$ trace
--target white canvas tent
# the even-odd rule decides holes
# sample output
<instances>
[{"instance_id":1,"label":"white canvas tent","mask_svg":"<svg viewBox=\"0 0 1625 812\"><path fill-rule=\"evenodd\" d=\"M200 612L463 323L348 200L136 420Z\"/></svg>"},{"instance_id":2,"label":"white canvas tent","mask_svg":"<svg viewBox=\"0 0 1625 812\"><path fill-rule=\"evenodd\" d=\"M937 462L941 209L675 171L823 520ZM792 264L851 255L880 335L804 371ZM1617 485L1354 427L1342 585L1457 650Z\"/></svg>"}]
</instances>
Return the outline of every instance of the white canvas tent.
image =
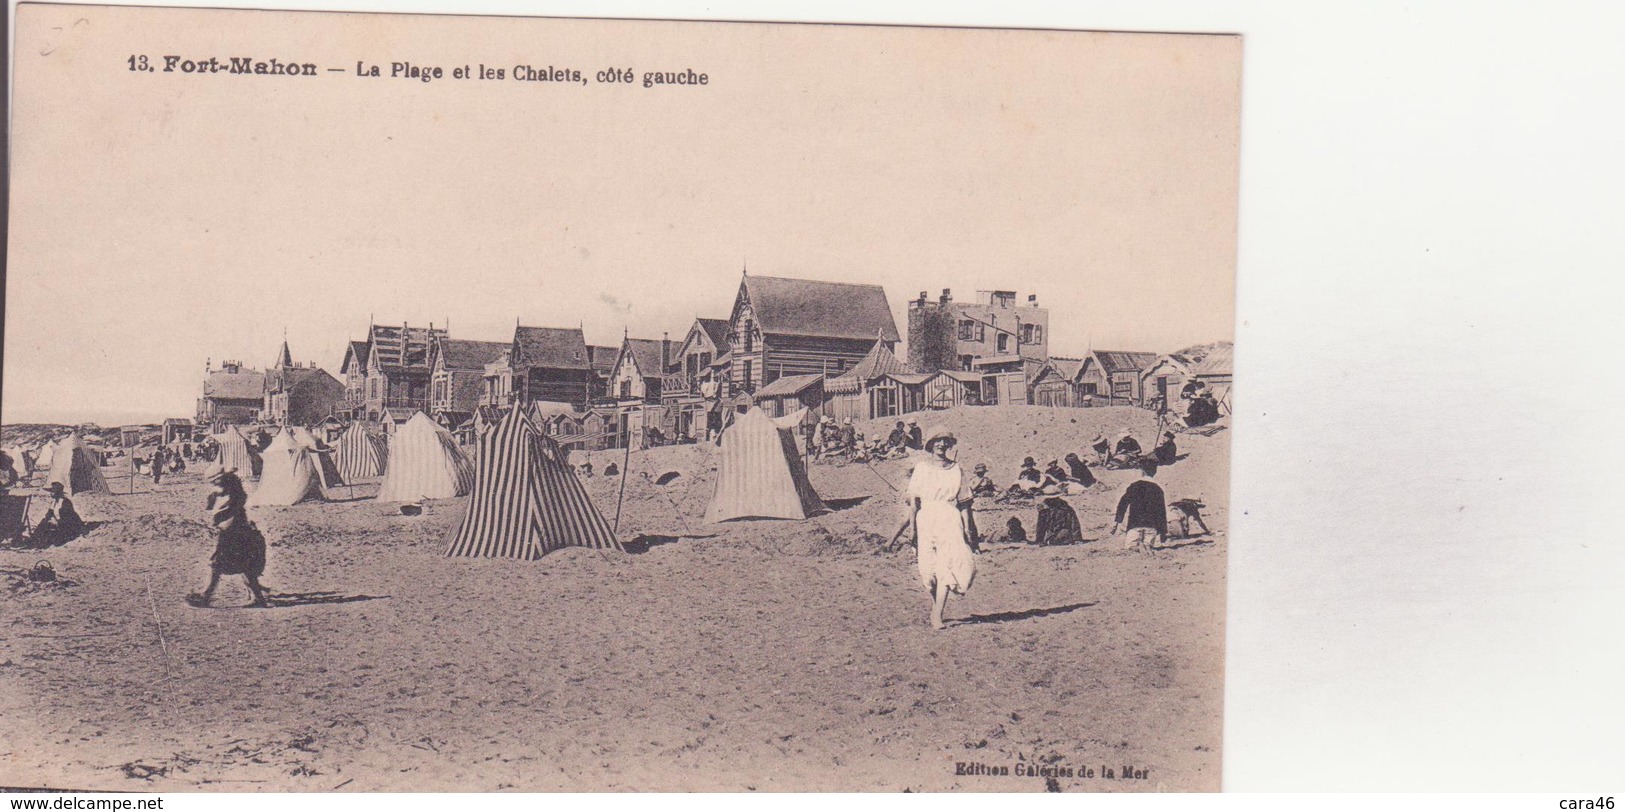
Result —
<instances>
[{"instance_id":1,"label":"white canvas tent","mask_svg":"<svg viewBox=\"0 0 1625 812\"><path fill-rule=\"evenodd\" d=\"M47 488L50 483L61 482L67 494L90 493L110 493L109 488L100 470L100 461L77 434L64 437L54 448L50 472L46 480Z\"/></svg>"},{"instance_id":2,"label":"white canvas tent","mask_svg":"<svg viewBox=\"0 0 1625 812\"><path fill-rule=\"evenodd\" d=\"M416 501L422 499L443 499L468 495L473 483L473 466L450 433L420 411L402 424L389 439L389 465L376 498L381 501Z\"/></svg>"},{"instance_id":3,"label":"white canvas tent","mask_svg":"<svg viewBox=\"0 0 1625 812\"><path fill-rule=\"evenodd\" d=\"M705 522L712 523L747 517L802 519L824 510L824 504L810 483L805 465L798 450L794 430L805 417L805 409L780 418L770 418L760 407L754 407L735 420L722 436L715 490L706 512Z\"/></svg>"},{"instance_id":4,"label":"white canvas tent","mask_svg":"<svg viewBox=\"0 0 1625 812\"><path fill-rule=\"evenodd\" d=\"M263 506L289 506L313 499L320 500L325 498L312 457L312 453L286 431L276 437L262 453L263 465L259 484L248 500L248 505Z\"/></svg>"}]
</instances>

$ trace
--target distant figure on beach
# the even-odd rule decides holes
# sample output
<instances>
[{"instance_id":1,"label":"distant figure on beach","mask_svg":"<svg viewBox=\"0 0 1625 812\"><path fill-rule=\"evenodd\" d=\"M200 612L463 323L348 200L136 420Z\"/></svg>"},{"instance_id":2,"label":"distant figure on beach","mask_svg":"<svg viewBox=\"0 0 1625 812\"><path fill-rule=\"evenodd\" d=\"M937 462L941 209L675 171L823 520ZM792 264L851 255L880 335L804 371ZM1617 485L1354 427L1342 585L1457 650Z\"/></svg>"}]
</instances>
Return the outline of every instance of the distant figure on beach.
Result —
<instances>
[{"instance_id":1,"label":"distant figure on beach","mask_svg":"<svg viewBox=\"0 0 1625 812\"><path fill-rule=\"evenodd\" d=\"M988 466L984 463L978 463L973 470L973 477L971 485L971 491L974 496L981 497L985 496L990 497L998 495L998 487L987 474Z\"/></svg>"},{"instance_id":2,"label":"distant figure on beach","mask_svg":"<svg viewBox=\"0 0 1625 812\"><path fill-rule=\"evenodd\" d=\"M1082 541L1081 525L1075 510L1060 497L1052 496L1045 499L1038 512L1035 541L1038 545L1074 544Z\"/></svg>"},{"instance_id":3,"label":"distant figure on beach","mask_svg":"<svg viewBox=\"0 0 1625 812\"><path fill-rule=\"evenodd\" d=\"M160 445L155 447L149 460L148 468L154 484L159 484L166 464L166 452L164 446Z\"/></svg>"},{"instance_id":4,"label":"distant figure on beach","mask_svg":"<svg viewBox=\"0 0 1625 812\"><path fill-rule=\"evenodd\" d=\"M1156 461L1148 456L1138 463L1143 476L1126 486L1117 504L1112 532L1125 534L1125 548L1138 549L1142 552L1150 552L1156 549L1167 535L1167 514L1164 490L1153 481L1158 469Z\"/></svg>"},{"instance_id":5,"label":"distant figure on beach","mask_svg":"<svg viewBox=\"0 0 1625 812\"><path fill-rule=\"evenodd\" d=\"M1096 455L1097 464L1104 465L1108 462L1110 456L1111 446L1109 441L1103 433L1098 433L1092 442L1091 449Z\"/></svg>"},{"instance_id":6,"label":"distant figure on beach","mask_svg":"<svg viewBox=\"0 0 1625 812\"><path fill-rule=\"evenodd\" d=\"M9 455L4 452L0 452L0 488L9 488L16 484L20 477L16 464Z\"/></svg>"},{"instance_id":7,"label":"distant figure on beach","mask_svg":"<svg viewBox=\"0 0 1625 812\"><path fill-rule=\"evenodd\" d=\"M851 455L856 449L856 431L852 423L852 419L848 416L842 423L839 434L840 450L845 453Z\"/></svg>"},{"instance_id":8,"label":"distant figure on beach","mask_svg":"<svg viewBox=\"0 0 1625 812\"><path fill-rule=\"evenodd\" d=\"M603 475L606 477L616 477L619 473L619 469L617 463L611 462L607 464L603 470Z\"/></svg>"},{"instance_id":9,"label":"distant figure on beach","mask_svg":"<svg viewBox=\"0 0 1625 812\"><path fill-rule=\"evenodd\" d=\"M1113 451L1112 460L1120 466L1127 467L1134 465L1142 452L1142 447L1129 429L1124 429Z\"/></svg>"},{"instance_id":10,"label":"distant figure on beach","mask_svg":"<svg viewBox=\"0 0 1625 812\"><path fill-rule=\"evenodd\" d=\"M84 525L71 500L65 493L64 485L60 482L51 482L48 493L49 501L47 511L34 529L30 538L30 546L43 548L64 544L81 534L84 529Z\"/></svg>"},{"instance_id":11,"label":"distant figure on beach","mask_svg":"<svg viewBox=\"0 0 1625 812\"><path fill-rule=\"evenodd\" d=\"M909 449L915 450L919 450L923 449L922 431L917 422L911 419L908 423L907 441L906 444Z\"/></svg>"},{"instance_id":12,"label":"distant figure on beach","mask_svg":"<svg viewBox=\"0 0 1625 812\"><path fill-rule=\"evenodd\" d=\"M1087 464L1075 453L1068 453L1065 458L1069 471L1069 478L1083 487L1093 486L1097 481Z\"/></svg>"},{"instance_id":13,"label":"distant figure on beach","mask_svg":"<svg viewBox=\"0 0 1625 812\"><path fill-rule=\"evenodd\" d=\"M907 447L909 443L909 436L904 421L898 420L888 436L883 449L887 451L894 449Z\"/></svg>"},{"instance_id":14,"label":"distant figure on beach","mask_svg":"<svg viewBox=\"0 0 1625 812\"><path fill-rule=\"evenodd\" d=\"M581 467L581 475L585 478L590 478L594 475L593 470L593 466L590 460L586 460Z\"/></svg>"},{"instance_id":15,"label":"distant figure on beach","mask_svg":"<svg viewBox=\"0 0 1625 812\"><path fill-rule=\"evenodd\" d=\"M965 594L971 586L975 573L975 559L971 544L969 506L972 500L968 476L949 455L958 440L947 428L938 426L923 438L923 447L927 456L914 466L907 491L908 514L900 531L912 525L917 552L917 565L922 584L933 593L931 624L936 629L945 628L943 614L949 593Z\"/></svg>"},{"instance_id":16,"label":"distant figure on beach","mask_svg":"<svg viewBox=\"0 0 1625 812\"><path fill-rule=\"evenodd\" d=\"M1173 432L1165 432L1162 441L1153 451L1152 456L1159 465L1168 465L1174 463L1177 457L1177 449Z\"/></svg>"},{"instance_id":17,"label":"distant figure on beach","mask_svg":"<svg viewBox=\"0 0 1625 812\"><path fill-rule=\"evenodd\" d=\"M203 593L191 593L185 600L195 607L208 607L222 575L243 575L254 598L252 605L256 607L270 606L266 593L259 581L265 567L266 541L256 525L248 519L245 508L247 496L241 481L233 470L216 472L207 481L215 487L208 497L206 507L217 533L216 547L211 557L211 577Z\"/></svg>"}]
</instances>

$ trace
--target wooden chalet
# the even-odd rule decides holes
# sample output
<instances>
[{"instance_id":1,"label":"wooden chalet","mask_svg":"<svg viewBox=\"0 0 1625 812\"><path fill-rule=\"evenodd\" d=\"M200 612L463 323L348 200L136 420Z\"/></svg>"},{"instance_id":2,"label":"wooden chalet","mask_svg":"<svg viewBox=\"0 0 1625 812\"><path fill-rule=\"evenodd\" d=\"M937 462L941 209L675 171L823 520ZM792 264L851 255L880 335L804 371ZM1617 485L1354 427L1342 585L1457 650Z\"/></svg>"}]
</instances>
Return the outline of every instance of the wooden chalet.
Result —
<instances>
[{"instance_id":1,"label":"wooden chalet","mask_svg":"<svg viewBox=\"0 0 1625 812\"><path fill-rule=\"evenodd\" d=\"M795 375L839 376L863 360L878 340L890 355L900 338L884 289L880 286L746 275L742 279L730 316L728 343L731 356L728 396L736 392L751 393L782 376Z\"/></svg>"},{"instance_id":2,"label":"wooden chalet","mask_svg":"<svg viewBox=\"0 0 1625 812\"><path fill-rule=\"evenodd\" d=\"M515 404L526 405L541 400L569 403L584 409L592 396L597 377L581 328L552 328L517 326L509 349L486 368L481 404L506 408Z\"/></svg>"},{"instance_id":3,"label":"wooden chalet","mask_svg":"<svg viewBox=\"0 0 1625 812\"><path fill-rule=\"evenodd\" d=\"M1030 400L1034 405L1056 407L1074 407L1082 405L1077 393L1075 379L1083 359L1053 357L1043 365L1033 379L1030 386Z\"/></svg>"},{"instance_id":4,"label":"wooden chalet","mask_svg":"<svg viewBox=\"0 0 1625 812\"><path fill-rule=\"evenodd\" d=\"M960 370L944 369L931 376L923 385L924 409L937 410L963 406L983 405L982 391L983 376L978 373Z\"/></svg>"},{"instance_id":5,"label":"wooden chalet","mask_svg":"<svg viewBox=\"0 0 1625 812\"><path fill-rule=\"evenodd\" d=\"M802 408L808 409L811 415L821 416L824 411L824 384L826 379L818 375L793 375L779 378L757 390L754 396L755 401L769 416L778 417L793 413Z\"/></svg>"},{"instance_id":6,"label":"wooden chalet","mask_svg":"<svg viewBox=\"0 0 1625 812\"><path fill-rule=\"evenodd\" d=\"M375 325L369 327L363 410L355 418L370 421L381 420L385 410L397 415L429 410L430 392L430 352L435 341L447 338L445 329L435 329L432 324L427 328L413 328L403 323L400 327Z\"/></svg>"},{"instance_id":7,"label":"wooden chalet","mask_svg":"<svg viewBox=\"0 0 1625 812\"><path fill-rule=\"evenodd\" d=\"M855 421L896 414L898 408L896 383L884 384L880 381L888 375L909 373L908 369L896 356L884 340L875 340L866 354L847 372L824 381L825 402L824 409L826 414L838 420L851 419Z\"/></svg>"},{"instance_id":8,"label":"wooden chalet","mask_svg":"<svg viewBox=\"0 0 1625 812\"><path fill-rule=\"evenodd\" d=\"M203 387L203 393L198 402L196 424L218 432L226 426L251 424L256 422L264 406L265 372L243 368L237 361L225 361L219 370L207 369Z\"/></svg>"},{"instance_id":9,"label":"wooden chalet","mask_svg":"<svg viewBox=\"0 0 1625 812\"><path fill-rule=\"evenodd\" d=\"M284 340L275 364L266 372L264 402L260 417L262 421L277 425L292 425L309 426L317 423L344 407L345 386L328 373L312 364L306 365L293 362L288 344Z\"/></svg>"},{"instance_id":10,"label":"wooden chalet","mask_svg":"<svg viewBox=\"0 0 1625 812\"><path fill-rule=\"evenodd\" d=\"M474 409L482 402L485 370L488 365L498 360L511 346L510 342L475 341L445 338L435 342L431 352L431 388L429 414L448 429L454 429L473 416Z\"/></svg>"},{"instance_id":11,"label":"wooden chalet","mask_svg":"<svg viewBox=\"0 0 1625 812\"><path fill-rule=\"evenodd\" d=\"M1083 405L1121 405L1138 403L1142 400L1141 373L1159 359L1155 353L1125 351L1093 350L1084 357L1073 379L1077 400Z\"/></svg>"},{"instance_id":12,"label":"wooden chalet","mask_svg":"<svg viewBox=\"0 0 1625 812\"><path fill-rule=\"evenodd\" d=\"M354 420L364 420L366 416L366 385L368 360L370 345L368 341L352 341L347 342L346 351L340 366L340 377L345 387L343 402L336 411L340 416Z\"/></svg>"}]
</instances>

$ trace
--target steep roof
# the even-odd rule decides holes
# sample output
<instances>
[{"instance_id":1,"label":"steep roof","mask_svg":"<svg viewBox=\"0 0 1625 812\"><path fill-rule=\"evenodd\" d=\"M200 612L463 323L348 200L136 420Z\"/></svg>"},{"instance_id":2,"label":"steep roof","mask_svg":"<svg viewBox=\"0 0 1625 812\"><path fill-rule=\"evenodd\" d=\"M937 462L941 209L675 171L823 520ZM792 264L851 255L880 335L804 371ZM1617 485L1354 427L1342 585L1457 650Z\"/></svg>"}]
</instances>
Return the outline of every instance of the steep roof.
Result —
<instances>
[{"instance_id":1,"label":"steep roof","mask_svg":"<svg viewBox=\"0 0 1625 812\"><path fill-rule=\"evenodd\" d=\"M716 319L698 318L697 322L712 342L720 352L726 351L730 346L731 329L727 319Z\"/></svg>"},{"instance_id":2,"label":"steep roof","mask_svg":"<svg viewBox=\"0 0 1625 812\"><path fill-rule=\"evenodd\" d=\"M285 339L281 345L276 362L272 365L275 367L292 367L293 363L289 346Z\"/></svg>"},{"instance_id":3,"label":"steep roof","mask_svg":"<svg viewBox=\"0 0 1625 812\"><path fill-rule=\"evenodd\" d=\"M411 368L428 369L431 344L438 339L444 339L448 336L444 329L401 327L373 325L369 332L370 353L376 356L376 361L380 368L389 369Z\"/></svg>"},{"instance_id":4,"label":"steep roof","mask_svg":"<svg viewBox=\"0 0 1625 812\"><path fill-rule=\"evenodd\" d=\"M356 367L365 369L371 344L367 341L348 341L345 358L341 362L340 368L342 372L347 369L353 357Z\"/></svg>"},{"instance_id":5,"label":"steep roof","mask_svg":"<svg viewBox=\"0 0 1625 812\"><path fill-rule=\"evenodd\" d=\"M1192 367L1191 372L1196 375L1233 375L1233 345L1221 345L1213 348L1206 357Z\"/></svg>"},{"instance_id":6,"label":"steep roof","mask_svg":"<svg viewBox=\"0 0 1625 812\"><path fill-rule=\"evenodd\" d=\"M1132 351L1118 351L1096 350L1091 353L1106 374L1117 372L1138 372L1150 366L1156 362L1159 356L1155 353Z\"/></svg>"},{"instance_id":7,"label":"steep roof","mask_svg":"<svg viewBox=\"0 0 1625 812\"><path fill-rule=\"evenodd\" d=\"M606 375L612 371L619 354L619 347L613 346L595 346L589 345L588 350L591 366L600 373Z\"/></svg>"},{"instance_id":8,"label":"steep roof","mask_svg":"<svg viewBox=\"0 0 1625 812\"><path fill-rule=\"evenodd\" d=\"M217 370L210 373L204 383L204 397L216 399L260 399L264 397L266 379L264 373L256 370L244 370L237 372Z\"/></svg>"},{"instance_id":9,"label":"steep roof","mask_svg":"<svg viewBox=\"0 0 1625 812\"><path fill-rule=\"evenodd\" d=\"M515 362L528 366L558 369L591 369L584 335L580 328L557 328L516 326L514 342L517 346L519 355Z\"/></svg>"},{"instance_id":10,"label":"steep roof","mask_svg":"<svg viewBox=\"0 0 1625 812\"><path fill-rule=\"evenodd\" d=\"M1077 374L1082 365L1082 359L1056 356L1051 356L1048 365L1062 379L1069 380Z\"/></svg>"},{"instance_id":11,"label":"steep roof","mask_svg":"<svg viewBox=\"0 0 1625 812\"><path fill-rule=\"evenodd\" d=\"M338 381L326 371L316 367L289 367L267 371L264 376L264 391L278 391L284 389L291 389L307 381L325 378L337 385Z\"/></svg>"},{"instance_id":12,"label":"steep roof","mask_svg":"<svg viewBox=\"0 0 1625 812\"><path fill-rule=\"evenodd\" d=\"M896 342L900 337L884 289L878 285L829 282L746 275L743 284L760 327L764 333L835 338L872 340L878 338Z\"/></svg>"},{"instance_id":13,"label":"steep roof","mask_svg":"<svg viewBox=\"0 0 1625 812\"><path fill-rule=\"evenodd\" d=\"M819 383L823 378L818 375L808 374L781 377L766 385L756 392L756 398L786 396L798 394L814 384Z\"/></svg>"},{"instance_id":14,"label":"steep roof","mask_svg":"<svg viewBox=\"0 0 1625 812\"><path fill-rule=\"evenodd\" d=\"M876 341L868 354L849 370L841 375L830 379L825 390L834 393L846 393L858 391L864 383L886 374L909 373L908 368L885 345L882 341Z\"/></svg>"},{"instance_id":15,"label":"steep roof","mask_svg":"<svg viewBox=\"0 0 1625 812\"><path fill-rule=\"evenodd\" d=\"M625 343L626 349L631 355L640 374L645 377L660 378L664 376L665 371L662 359L662 340L634 339L626 338Z\"/></svg>"},{"instance_id":16,"label":"steep roof","mask_svg":"<svg viewBox=\"0 0 1625 812\"><path fill-rule=\"evenodd\" d=\"M448 369L475 371L483 371L485 365L496 361L502 353L511 347L511 342L499 342L449 339L444 339L437 343L444 365Z\"/></svg>"}]
</instances>

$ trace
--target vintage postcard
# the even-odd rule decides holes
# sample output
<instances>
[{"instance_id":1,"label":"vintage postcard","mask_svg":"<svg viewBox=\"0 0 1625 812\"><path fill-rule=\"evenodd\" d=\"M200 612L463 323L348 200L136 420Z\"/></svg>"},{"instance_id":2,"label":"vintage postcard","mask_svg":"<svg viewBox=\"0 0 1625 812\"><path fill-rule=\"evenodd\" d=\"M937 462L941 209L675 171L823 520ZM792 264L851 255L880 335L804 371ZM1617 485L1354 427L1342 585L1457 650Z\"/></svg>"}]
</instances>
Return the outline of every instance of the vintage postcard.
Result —
<instances>
[{"instance_id":1,"label":"vintage postcard","mask_svg":"<svg viewBox=\"0 0 1625 812\"><path fill-rule=\"evenodd\" d=\"M1225 35L280 12L25 4L17 10L4 362L0 626L0 786L136 791L657 790L793 791L1213 791L1220 781L1241 68L1241 38Z\"/></svg>"}]
</instances>

